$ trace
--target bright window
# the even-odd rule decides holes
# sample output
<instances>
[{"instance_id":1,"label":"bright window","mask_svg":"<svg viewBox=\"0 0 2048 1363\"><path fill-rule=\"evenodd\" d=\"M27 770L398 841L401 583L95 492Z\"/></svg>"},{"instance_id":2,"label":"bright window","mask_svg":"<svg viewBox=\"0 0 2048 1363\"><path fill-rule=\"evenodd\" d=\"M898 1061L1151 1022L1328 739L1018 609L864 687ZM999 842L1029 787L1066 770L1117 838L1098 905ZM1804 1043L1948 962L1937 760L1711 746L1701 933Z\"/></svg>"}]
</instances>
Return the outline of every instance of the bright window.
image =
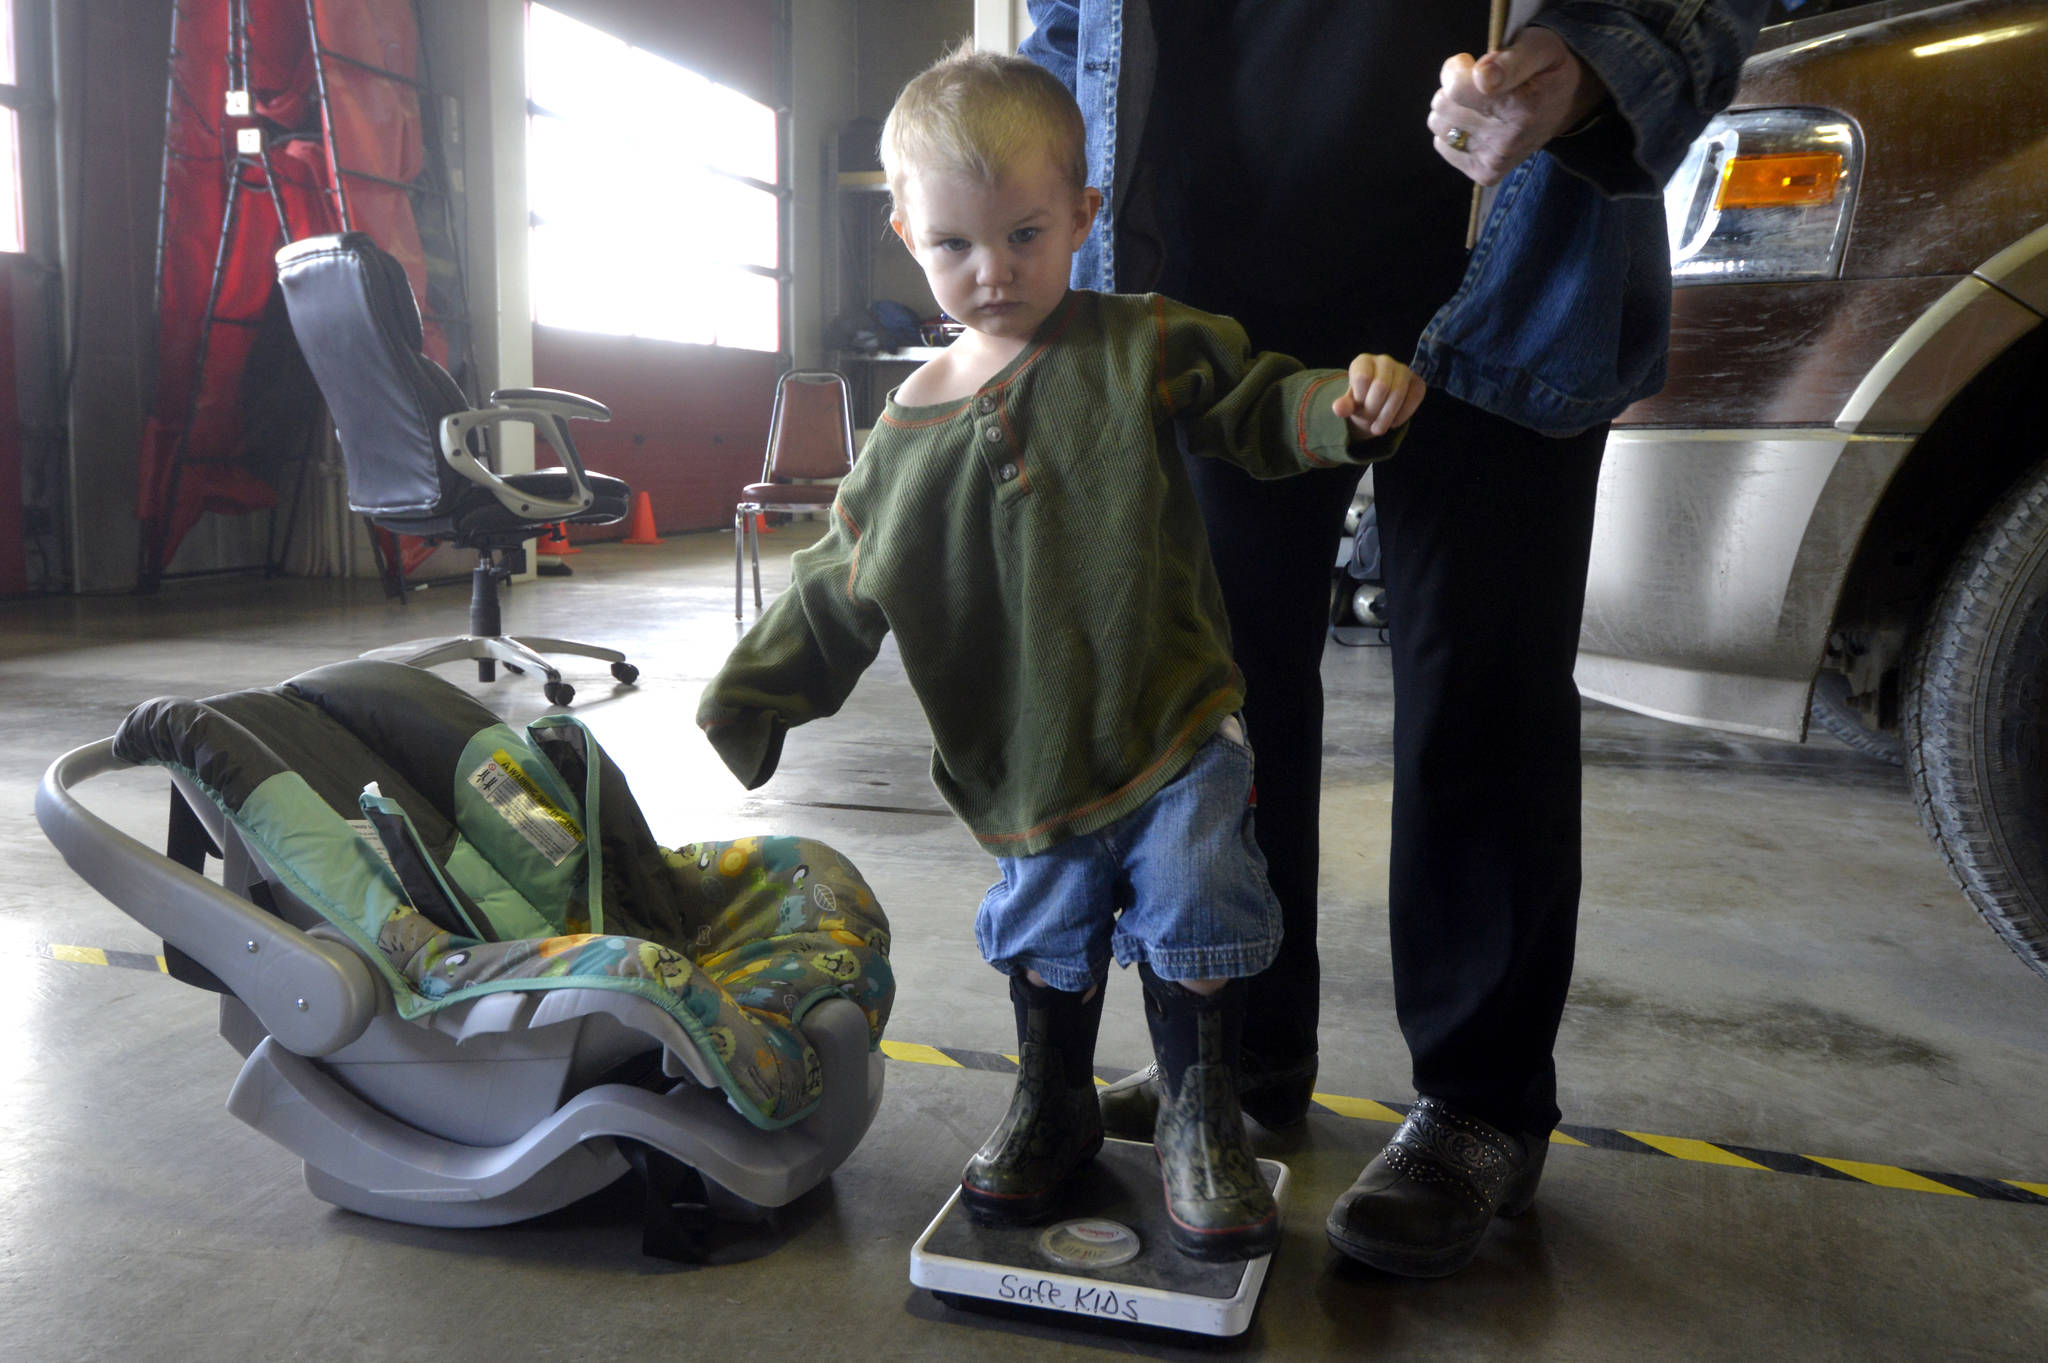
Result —
<instances>
[{"instance_id":1,"label":"bright window","mask_svg":"<svg viewBox=\"0 0 2048 1363\"><path fill-rule=\"evenodd\" d=\"M781 248L777 118L771 107L535 3L528 10L527 63L529 90L528 192L532 226L530 274L536 321L549 326L764 351L781 350Z\"/></svg>"},{"instance_id":2,"label":"bright window","mask_svg":"<svg viewBox=\"0 0 2048 1363\"><path fill-rule=\"evenodd\" d=\"M26 250L23 203L20 121L16 106L20 97L15 48L16 15L13 0L0 0L0 251L20 253Z\"/></svg>"}]
</instances>

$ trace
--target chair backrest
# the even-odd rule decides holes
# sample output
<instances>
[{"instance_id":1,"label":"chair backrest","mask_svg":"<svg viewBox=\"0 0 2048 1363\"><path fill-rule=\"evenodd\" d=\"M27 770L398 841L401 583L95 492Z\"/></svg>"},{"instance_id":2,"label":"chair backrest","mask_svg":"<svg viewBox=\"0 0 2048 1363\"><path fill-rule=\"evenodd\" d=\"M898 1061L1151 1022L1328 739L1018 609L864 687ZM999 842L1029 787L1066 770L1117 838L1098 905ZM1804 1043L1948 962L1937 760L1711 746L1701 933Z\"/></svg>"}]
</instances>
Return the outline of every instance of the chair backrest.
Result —
<instances>
[{"instance_id":1,"label":"chair backrest","mask_svg":"<svg viewBox=\"0 0 2048 1363\"><path fill-rule=\"evenodd\" d=\"M783 479L831 479L849 473L854 457L852 419L846 379L838 372L792 370L778 380L761 482Z\"/></svg>"},{"instance_id":2,"label":"chair backrest","mask_svg":"<svg viewBox=\"0 0 2048 1363\"><path fill-rule=\"evenodd\" d=\"M402 266L364 233L350 232L292 242L277 253L279 280L296 338L333 417L346 467L349 504L353 510L376 519L404 519L441 514L469 485L444 462L439 447L440 419L471 406L451 376L423 352L420 313Z\"/></svg>"}]
</instances>

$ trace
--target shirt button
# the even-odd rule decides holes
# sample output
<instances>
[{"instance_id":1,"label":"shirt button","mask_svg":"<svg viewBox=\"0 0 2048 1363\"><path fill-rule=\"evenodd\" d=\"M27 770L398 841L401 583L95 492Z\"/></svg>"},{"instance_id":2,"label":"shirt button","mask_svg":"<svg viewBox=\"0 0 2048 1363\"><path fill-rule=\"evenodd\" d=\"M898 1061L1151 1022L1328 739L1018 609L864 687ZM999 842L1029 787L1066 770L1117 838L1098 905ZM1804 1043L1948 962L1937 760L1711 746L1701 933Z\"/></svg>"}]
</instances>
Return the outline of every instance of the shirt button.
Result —
<instances>
[{"instance_id":1,"label":"shirt button","mask_svg":"<svg viewBox=\"0 0 2048 1363\"><path fill-rule=\"evenodd\" d=\"M977 410L984 414L991 413L996 409L997 401L993 395L984 394L979 397L977 403Z\"/></svg>"},{"instance_id":2,"label":"shirt button","mask_svg":"<svg viewBox=\"0 0 2048 1363\"><path fill-rule=\"evenodd\" d=\"M983 434L985 441L991 444L1000 444L1004 437L1000 426L992 425L984 429Z\"/></svg>"},{"instance_id":3,"label":"shirt button","mask_svg":"<svg viewBox=\"0 0 2048 1363\"><path fill-rule=\"evenodd\" d=\"M999 470L1001 480L1007 482L1015 480L1019 474L1018 466L1013 463L1006 463Z\"/></svg>"}]
</instances>

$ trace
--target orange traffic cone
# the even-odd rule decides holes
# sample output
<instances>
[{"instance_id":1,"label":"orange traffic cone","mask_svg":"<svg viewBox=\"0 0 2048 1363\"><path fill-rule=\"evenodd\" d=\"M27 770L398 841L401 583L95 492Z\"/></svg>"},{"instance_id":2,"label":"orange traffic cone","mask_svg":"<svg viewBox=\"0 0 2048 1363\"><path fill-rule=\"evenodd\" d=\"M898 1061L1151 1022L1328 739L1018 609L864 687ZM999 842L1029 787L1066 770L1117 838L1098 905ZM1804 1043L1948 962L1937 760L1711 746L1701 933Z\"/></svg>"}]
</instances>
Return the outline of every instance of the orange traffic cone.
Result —
<instances>
[{"instance_id":1,"label":"orange traffic cone","mask_svg":"<svg viewBox=\"0 0 2048 1363\"><path fill-rule=\"evenodd\" d=\"M628 523L628 535L620 542L631 545L648 545L661 543L661 538L657 532L649 492L641 491L634 495Z\"/></svg>"},{"instance_id":2,"label":"orange traffic cone","mask_svg":"<svg viewBox=\"0 0 2048 1363\"><path fill-rule=\"evenodd\" d=\"M565 523L557 522L549 526L539 538L536 545L536 554L561 557L584 552L567 538Z\"/></svg>"}]
</instances>

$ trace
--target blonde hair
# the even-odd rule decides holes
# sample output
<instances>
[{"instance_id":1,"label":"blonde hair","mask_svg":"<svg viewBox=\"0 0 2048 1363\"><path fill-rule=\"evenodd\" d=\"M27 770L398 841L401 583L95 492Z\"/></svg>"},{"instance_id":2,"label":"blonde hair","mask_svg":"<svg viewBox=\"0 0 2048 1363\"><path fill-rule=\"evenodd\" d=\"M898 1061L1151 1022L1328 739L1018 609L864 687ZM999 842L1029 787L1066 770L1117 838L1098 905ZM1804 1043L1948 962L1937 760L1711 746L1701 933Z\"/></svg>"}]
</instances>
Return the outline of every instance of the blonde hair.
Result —
<instances>
[{"instance_id":1,"label":"blonde hair","mask_svg":"<svg viewBox=\"0 0 2048 1363\"><path fill-rule=\"evenodd\" d=\"M968 174L991 186L1038 151L1047 153L1079 192L1087 183L1085 126L1081 112L1068 90L1045 69L1023 57L976 50L965 40L905 85L881 130L879 153L891 194L900 206L907 175L921 170Z\"/></svg>"}]
</instances>

